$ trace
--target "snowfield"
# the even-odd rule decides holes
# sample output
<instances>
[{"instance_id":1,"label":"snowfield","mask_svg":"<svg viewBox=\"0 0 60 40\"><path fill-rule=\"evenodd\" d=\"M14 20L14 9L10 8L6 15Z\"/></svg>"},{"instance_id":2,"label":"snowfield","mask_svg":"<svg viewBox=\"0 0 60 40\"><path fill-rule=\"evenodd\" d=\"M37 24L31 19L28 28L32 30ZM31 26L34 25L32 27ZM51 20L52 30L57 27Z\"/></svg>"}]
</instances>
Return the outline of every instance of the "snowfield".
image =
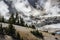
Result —
<instances>
[{"instance_id":1,"label":"snowfield","mask_svg":"<svg viewBox=\"0 0 60 40\"><path fill-rule=\"evenodd\" d=\"M38 30L44 31L48 31L50 33L56 32L60 32L60 23L58 23L56 24L46 25L42 27L39 27Z\"/></svg>"},{"instance_id":2,"label":"snowfield","mask_svg":"<svg viewBox=\"0 0 60 40\"><path fill-rule=\"evenodd\" d=\"M48 28L60 28L60 23L58 23L56 24L46 25L43 27Z\"/></svg>"},{"instance_id":3,"label":"snowfield","mask_svg":"<svg viewBox=\"0 0 60 40\"><path fill-rule=\"evenodd\" d=\"M8 7L3 1L0 1L0 15L4 16L7 20L8 19L7 14L9 12Z\"/></svg>"}]
</instances>

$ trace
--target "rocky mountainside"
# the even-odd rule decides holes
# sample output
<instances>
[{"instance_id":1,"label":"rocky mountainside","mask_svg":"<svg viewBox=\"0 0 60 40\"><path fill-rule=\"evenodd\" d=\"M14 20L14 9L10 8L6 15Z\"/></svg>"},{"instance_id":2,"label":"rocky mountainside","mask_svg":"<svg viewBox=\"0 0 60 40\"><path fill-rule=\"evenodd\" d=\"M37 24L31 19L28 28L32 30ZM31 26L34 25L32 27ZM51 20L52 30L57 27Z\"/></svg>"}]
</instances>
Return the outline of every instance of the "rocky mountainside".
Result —
<instances>
[{"instance_id":1,"label":"rocky mountainside","mask_svg":"<svg viewBox=\"0 0 60 40\"><path fill-rule=\"evenodd\" d=\"M19 13L19 17L20 15L24 20L26 23L31 24L35 24L36 26L36 23L39 27L40 25L39 24L43 23L44 20L45 22L45 18L52 17L52 20L56 15L56 17L60 17L60 0L1 0L0 3L0 14L3 15L7 20L9 18L11 13L15 13L13 14L18 13Z\"/></svg>"}]
</instances>

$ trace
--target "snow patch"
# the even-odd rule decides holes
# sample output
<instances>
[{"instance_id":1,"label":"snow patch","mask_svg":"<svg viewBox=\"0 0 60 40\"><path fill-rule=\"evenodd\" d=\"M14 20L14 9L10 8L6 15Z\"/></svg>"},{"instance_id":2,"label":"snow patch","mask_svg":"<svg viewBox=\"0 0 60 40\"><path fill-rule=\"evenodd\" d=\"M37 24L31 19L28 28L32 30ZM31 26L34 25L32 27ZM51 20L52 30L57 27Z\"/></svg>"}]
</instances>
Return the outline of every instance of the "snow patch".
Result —
<instances>
[{"instance_id":1,"label":"snow patch","mask_svg":"<svg viewBox=\"0 0 60 40\"><path fill-rule=\"evenodd\" d=\"M2 15L7 18L7 16L6 16L8 12L9 12L8 7L3 1L0 1L0 11L1 15Z\"/></svg>"}]
</instances>

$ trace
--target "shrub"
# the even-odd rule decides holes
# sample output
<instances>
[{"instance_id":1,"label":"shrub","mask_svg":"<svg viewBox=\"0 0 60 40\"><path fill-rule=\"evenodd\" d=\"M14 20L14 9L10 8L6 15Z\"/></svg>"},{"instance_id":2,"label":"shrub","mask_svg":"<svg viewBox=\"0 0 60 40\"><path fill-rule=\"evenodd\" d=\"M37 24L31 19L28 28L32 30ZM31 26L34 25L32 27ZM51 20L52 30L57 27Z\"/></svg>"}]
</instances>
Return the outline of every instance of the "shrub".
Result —
<instances>
[{"instance_id":1,"label":"shrub","mask_svg":"<svg viewBox=\"0 0 60 40\"><path fill-rule=\"evenodd\" d=\"M36 26L32 25L32 28L35 29L35 27Z\"/></svg>"},{"instance_id":2,"label":"shrub","mask_svg":"<svg viewBox=\"0 0 60 40\"><path fill-rule=\"evenodd\" d=\"M0 34L3 34L3 28L1 23L0 26Z\"/></svg>"},{"instance_id":3,"label":"shrub","mask_svg":"<svg viewBox=\"0 0 60 40\"><path fill-rule=\"evenodd\" d=\"M7 35L8 33L8 28L7 27L3 27L3 31L4 35Z\"/></svg>"},{"instance_id":4,"label":"shrub","mask_svg":"<svg viewBox=\"0 0 60 40\"><path fill-rule=\"evenodd\" d=\"M47 31L43 31L47 33L49 32Z\"/></svg>"},{"instance_id":5,"label":"shrub","mask_svg":"<svg viewBox=\"0 0 60 40\"><path fill-rule=\"evenodd\" d=\"M11 24L9 24L7 32L9 33L7 34L14 37L15 35L15 31L16 31L13 25Z\"/></svg>"},{"instance_id":6,"label":"shrub","mask_svg":"<svg viewBox=\"0 0 60 40\"><path fill-rule=\"evenodd\" d=\"M44 38L42 34L42 32L41 34L38 30L36 31L31 31L32 34L39 38L43 38L42 39Z\"/></svg>"},{"instance_id":7,"label":"shrub","mask_svg":"<svg viewBox=\"0 0 60 40\"><path fill-rule=\"evenodd\" d=\"M4 16L1 16L0 18L0 22L5 22L5 20Z\"/></svg>"},{"instance_id":8,"label":"shrub","mask_svg":"<svg viewBox=\"0 0 60 40\"><path fill-rule=\"evenodd\" d=\"M27 23L25 26L26 27L28 27Z\"/></svg>"},{"instance_id":9,"label":"shrub","mask_svg":"<svg viewBox=\"0 0 60 40\"><path fill-rule=\"evenodd\" d=\"M25 23L23 19L23 18L20 17L20 25L22 26L26 26L24 25Z\"/></svg>"},{"instance_id":10,"label":"shrub","mask_svg":"<svg viewBox=\"0 0 60 40\"><path fill-rule=\"evenodd\" d=\"M16 35L17 39L17 40L21 40L21 37L19 33L17 31L17 37Z\"/></svg>"},{"instance_id":11,"label":"shrub","mask_svg":"<svg viewBox=\"0 0 60 40\"><path fill-rule=\"evenodd\" d=\"M51 34L55 36L55 33L53 33Z\"/></svg>"},{"instance_id":12,"label":"shrub","mask_svg":"<svg viewBox=\"0 0 60 40\"><path fill-rule=\"evenodd\" d=\"M34 25L31 25L27 27L30 27L28 28L36 29Z\"/></svg>"},{"instance_id":13,"label":"shrub","mask_svg":"<svg viewBox=\"0 0 60 40\"><path fill-rule=\"evenodd\" d=\"M58 40L58 38L54 38L57 40Z\"/></svg>"},{"instance_id":14,"label":"shrub","mask_svg":"<svg viewBox=\"0 0 60 40\"><path fill-rule=\"evenodd\" d=\"M15 21L14 14L12 13L8 21L8 23L15 24Z\"/></svg>"}]
</instances>

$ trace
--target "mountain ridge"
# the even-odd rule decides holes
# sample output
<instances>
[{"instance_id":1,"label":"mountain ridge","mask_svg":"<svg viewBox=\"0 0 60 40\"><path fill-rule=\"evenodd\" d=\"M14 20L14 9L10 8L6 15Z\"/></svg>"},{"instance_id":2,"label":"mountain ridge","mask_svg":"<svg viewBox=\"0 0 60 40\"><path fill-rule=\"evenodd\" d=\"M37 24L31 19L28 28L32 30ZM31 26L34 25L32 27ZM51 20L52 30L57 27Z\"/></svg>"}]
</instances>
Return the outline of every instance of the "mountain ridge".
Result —
<instances>
[{"instance_id":1,"label":"mountain ridge","mask_svg":"<svg viewBox=\"0 0 60 40\"><path fill-rule=\"evenodd\" d=\"M41 18L43 19L44 17L54 17L54 16L60 16L59 12L60 13L60 8L59 7L60 5L59 4L60 4L60 1L57 0L39 0L37 1L37 0L2 0L2 1L0 1L0 4L1 4L1 9L0 9L0 12L7 20L10 16L9 14L18 12L19 16L22 16L26 23L33 24L37 22L38 23L38 22L42 22L38 20L39 19ZM30 17L33 16L33 19ZM34 19L34 18L38 18L38 19ZM31 4L32 1L32 4ZM4 5L4 8L3 5ZM55 3L54 3L55 2ZM34 19L34 20L33 19ZM37 20L37 21L36 21ZM38 22L37 21L38 21Z\"/></svg>"}]
</instances>

